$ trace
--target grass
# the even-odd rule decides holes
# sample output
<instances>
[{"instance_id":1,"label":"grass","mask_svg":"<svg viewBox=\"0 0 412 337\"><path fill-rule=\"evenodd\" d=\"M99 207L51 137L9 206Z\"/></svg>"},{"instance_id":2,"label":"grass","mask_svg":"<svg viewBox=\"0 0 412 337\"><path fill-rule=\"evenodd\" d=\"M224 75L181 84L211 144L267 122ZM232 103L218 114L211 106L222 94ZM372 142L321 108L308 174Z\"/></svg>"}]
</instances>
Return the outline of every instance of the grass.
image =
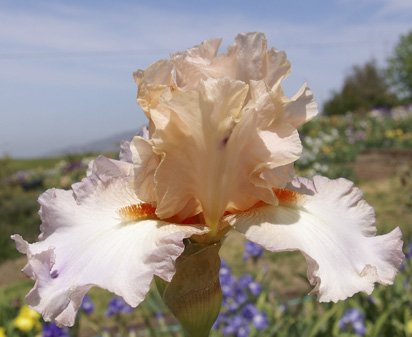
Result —
<instances>
[{"instance_id":1,"label":"grass","mask_svg":"<svg viewBox=\"0 0 412 337\"><path fill-rule=\"evenodd\" d=\"M366 200L375 208L378 233L384 233L389 231L398 226L401 228L405 241L411 241L412 237L412 224L411 220L412 208L411 200L412 196L412 179L408 180L402 179L402 175L389 178L378 181L366 181L360 183L360 187L363 191Z\"/></svg>"},{"instance_id":2,"label":"grass","mask_svg":"<svg viewBox=\"0 0 412 337\"><path fill-rule=\"evenodd\" d=\"M58 162L62 160L62 157L53 157L49 158L44 158L22 159L14 159L10 160L10 170L14 171L25 170L26 170L49 169L55 166Z\"/></svg>"}]
</instances>

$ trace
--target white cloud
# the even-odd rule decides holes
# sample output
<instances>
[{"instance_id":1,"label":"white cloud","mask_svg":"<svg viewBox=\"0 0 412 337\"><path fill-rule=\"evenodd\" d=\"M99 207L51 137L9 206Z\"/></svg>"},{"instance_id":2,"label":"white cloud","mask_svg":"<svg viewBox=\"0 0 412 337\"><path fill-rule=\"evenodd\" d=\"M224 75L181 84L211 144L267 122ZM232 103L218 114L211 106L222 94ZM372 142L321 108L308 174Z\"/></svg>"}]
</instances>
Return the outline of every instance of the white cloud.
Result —
<instances>
[{"instance_id":1,"label":"white cloud","mask_svg":"<svg viewBox=\"0 0 412 337\"><path fill-rule=\"evenodd\" d=\"M397 15L404 15L404 14L408 15L411 20L412 20L412 7L412 1L408 0L377 0L381 5L380 9L377 13L378 16Z\"/></svg>"}]
</instances>

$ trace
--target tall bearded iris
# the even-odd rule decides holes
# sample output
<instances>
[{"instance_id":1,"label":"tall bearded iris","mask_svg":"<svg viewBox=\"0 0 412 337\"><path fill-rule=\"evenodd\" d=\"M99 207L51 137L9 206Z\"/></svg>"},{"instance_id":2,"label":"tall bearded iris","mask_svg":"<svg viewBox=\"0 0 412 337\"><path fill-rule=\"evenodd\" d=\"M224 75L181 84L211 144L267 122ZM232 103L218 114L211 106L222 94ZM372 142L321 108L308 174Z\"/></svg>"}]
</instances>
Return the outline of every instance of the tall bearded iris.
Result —
<instances>
[{"instance_id":1,"label":"tall bearded iris","mask_svg":"<svg viewBox=\"0 0 412 337\"><path fill-rule=\"evenodd\" d=\"M53 320L62 325L72 325L83 298L91 287L98 286L109 290L122 297L130 305L137 306L144 298L154 277L162 297L189 333L194 336L207 336L220 307L221 294L217 271L220 264L218 250L228 230L238 230L247 238L271 251L301 250L308 263L308 277L321 301L335 301L344 299L360 291L371 293L375 283L391 284L403 257L401 235L399 228L386 235L376 236L374 211L364 200L360 191L350 181L343 179L332 180L319 176L309 179L295 177L292 167L303 151L297 128L317 114L317 107L310 89L305 85L291 99L284 95L280 83L289 73L290 65L284 53L267 48L265 36L259 33L239 34L226 54L218 54L220 40L209 40L184 52L175 54L168 60L161 60L134 74L138 87L138 102L149 120L149 137L135 137L119 161L100 157L93 162L87 177L67 191L51 189L39 197L42 232L37 243L29 244L18 235L13 236L19 250L28 256L25 273L37 281L27 297L28 303L48 320Z\"/></svg>"}]
</instances>

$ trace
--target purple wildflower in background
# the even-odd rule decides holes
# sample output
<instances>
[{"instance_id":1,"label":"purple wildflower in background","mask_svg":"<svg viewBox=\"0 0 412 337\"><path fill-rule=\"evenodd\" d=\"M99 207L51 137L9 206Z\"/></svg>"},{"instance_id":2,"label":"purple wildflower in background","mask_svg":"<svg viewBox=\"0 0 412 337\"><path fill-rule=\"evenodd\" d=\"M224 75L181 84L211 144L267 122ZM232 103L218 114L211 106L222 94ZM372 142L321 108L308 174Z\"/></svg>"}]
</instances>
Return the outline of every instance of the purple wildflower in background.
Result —
<instances>
[{"instance_id":1,"label":"purple wildflower in background","mask_svg":"<svg viewBox=\"0 0 412 337\"><path fill-rule=\"evenodd\" d=\"M249 259L251 259L254 261L255 261L262 256L263 252L263 250L262 246L259 245L250 241L246 241L245 246L244 255L243 253L243 258L245 261Z\"/></svg>"},{"instance_id":2,"label":"purple wildflower in background","mask_svg":"<svg viewBox=\"0 0 412 337\"><path fill-rule=\"evenodd\" d=\"M242 315L248 322L252 322L255 327L257 330L261 330L267 328L269 323L266 314L258 310L254 304L249 303L244 307L242 311Z\"/></svg>"},{"instance_id":3,"label":"purple wildflower in background","mask_svg":"<svg viewBox=\"0 0 412 337\"><path fill-rule=\"evenodd\" d=\"M254 316L258 311L254 304L249 303L243 308L242 312L242 316L247 319L250 320L252 320Z\"/></svg>"},{"instance_id":4,"label":"purple wildflower in background","mask_svg":"<svg viewBox=\"0 0 412 337\"><path fill-rule=\"evenodd\" d=\"M42 327L42 337L70 337L69 333L67 328L61 328L56 325L57 324L51 323L44 323Z\"/></svg>"},{"instance_id":5,"label":"purple wildflower in background","mask_svg":"<svg viewBox=\"0 0 412 337\"><path fill-rule=\"evenodd\" d=\"M88 315L90 315L94 310L94 305L91 299L87 294L83 299L81 306L82 311Z\"/></svg>"},{"instance_id":6,"label":"purple wildflower in background","mask_svg":"<svg viewBox=\"0 0 412 337\"><path fill-rule=\"evenodd\" d=\"M359 311L359 310L355 308L351 308L346 311L342 317L339 322L339 329L342 331L351 328L356 335L363 336L365 335L366 331L365 321L363 313Z\"/></svg>"},{"instance_id":7,"label":"purple wildflower in background","mask_svg":"<svg viewBox=\"0 0 412 337\"><path fill-rule=\"evenodd\" d=\"M242 325L241 325L237 331L236 336L237 337L248 337L250 332L250 329L248 325L244 324Z\"/></svg>"},{"instance_id":8,"label":"purple wildflower in background","mask_svg":"<svg viewBox=\"0 0 412 337\"><path fill-rule=\"evenodd\" d=\"M130 313L134 310L131 306L126 303L125 303L123 299L119 297L113 297L110 301L106 312L106 316L112 316L117 314L126 313Z\"/></svg>"},{"instance_id":9,"label":"purple wildflower in background","mask_svg":"<svg viewBox=\"0 0 412 337\"><path fill-rule=\"evenodd\" d=\"M221 262L221 266L219 272L219 274L220 282L224 284L229 283L231 282L233 277L232 276L230 267L227 264L223 259Z\"/></svg>"},{"instance_id":10,"label":"purple wildflower in background","mask_svg":"<svg viewBox=\"0 0 412 337\"><path fill-rule=\"evenodd\" d=\"M253 320L252 320L254 325L257 330L262 330L268 327L269 326L269 322L267 317L265 313L260 311L259 311L253 316Z\"/></svg>"},{"instance_id":11,"label":"purple wildflower in background","mask_svg":"<svg viewBox=\"0 0 412 337\"><path fill-rule=\"evenodd\" d=\"M248 288L252 295L254 296L258 296L260 293L262 288L260 283L256 282L257 281L252 281L252 282L248 284Z\"/></svg>"},{"instance_id":12,"label":"purple wildflower in background","mask_svg":"<svg viewBox=\"0 0 412 337\"><path fill-rule=\"evenodd\" d=\"M238 316L233 316L231 317L227 317L224 322L223 325L222 330L221 330L223 335L226 336L231 336L235 335L235 334L242 325L243 323L242 318Z\"/></svg>"},{"instance_id":13,"label":"purple wildflower in background","mask_svg":"<svg viewBox=\"0 0 412 337\"><path fill-rule=\"evenodd\" d=\"M246 321L240 316L232 316L227 319L221 331L222 331L223 336L227 337L231 336L238 337L248 337L250 332L250 329L247 321Z\"/></svg>"},{"instance_id":14,"label":"purple wildflower in background","mask_svg":"<svg viewBox=\"0 0 412 337\"><path fill-rule=\"evenodd\" d=\"M256 297L261 293L261 285L249 274L244 274L238 278L232 275L231 270L222 259L220 274L220 279L223 297L222 304L222 310L214 325L214 329L220 329L221 333L226 337L248 337L250 333L251 324L258 330L265 329L268 325L268 320L266 314L258 310L255 305Z\"/></svg>"},{"instance_id":15,"label":"purple wildflower in background","mask_svg":"<svg viewBox=\"0 0 412 337\"><path fill-rule=\"evenodd\" d=\"M232 296L234 292L233 285L235 283L235 279L232 275L231 270L228 266L224 260L222 260L221 263L221 267L219 273L219 275L221 286L223 296L223 300L225 303L225 300Z\"/></svg>"},{"instance_id":16,"label":"purple wildflower in background","mask_svg":"<svg viewBox=\"0 0 412 337\"><path fill-rule=\"evenodd\" d=\"M409 243L406 249L406 251L405 255L406 259L411 259L412 257L412 243Z\"/></svg>"},{"instance_id":17,"label":"purple wildflower in background","mask_svg":"<svg viewBox=\"0 0 412 337\"><path fill-rule=\"evenodd\" d=\"M404 270L406 265L408 264L408 260L412 259L412 243L410 243L406 246L405 253L405 258L402 262L400 266L400 270Z\"/></svg>"},{"instance_id":18,"label":"purple wildflower in background","mask_svg":"<svg viewBox=\"0 0 412 337\"><path fill-rule=\"evenodd\" d=\"M80 160L76 160L68 163L62 168L62 172L65 173L69 173L78 170L83 170L87 169L87 165Z\"/></svg>"},{"instance_id":19,"label":"purple wildflower in background","mask_svg":"<svg viewBox=\"0 0 412 337\"><path fill-rule=\"evenodd\" d=\"M248 295L244 288L243 288L238 284L236 284L235 292L234 295L234 299L237 304L240 305L244 303L248 300Z\"/></svg>"}]
</instances>

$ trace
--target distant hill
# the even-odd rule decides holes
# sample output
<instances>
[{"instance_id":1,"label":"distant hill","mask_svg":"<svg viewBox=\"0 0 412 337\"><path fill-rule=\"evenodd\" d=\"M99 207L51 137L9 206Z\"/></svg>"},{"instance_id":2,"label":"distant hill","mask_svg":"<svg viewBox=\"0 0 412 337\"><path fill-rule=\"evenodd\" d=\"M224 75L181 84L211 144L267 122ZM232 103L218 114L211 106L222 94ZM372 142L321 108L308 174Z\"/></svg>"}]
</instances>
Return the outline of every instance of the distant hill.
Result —
<instances>
[{"instance_id":1,"label":"distant hill","mask_svg":"<svg viewBox=\"0 0 412 337\"><path fill-rule=\"evenodd\" d=\"M104 153L105 152L119 152L120 148L119 145L124 141L130 141L136 134L141 134L143 126L136 133L136 130L132 131L127 131L110 136L102 139L79 145L75 145L56 150L45 154L46 157L53 156L59 156L69 154L78 154L90 152Z\"/></svg>"}]
</instances>

